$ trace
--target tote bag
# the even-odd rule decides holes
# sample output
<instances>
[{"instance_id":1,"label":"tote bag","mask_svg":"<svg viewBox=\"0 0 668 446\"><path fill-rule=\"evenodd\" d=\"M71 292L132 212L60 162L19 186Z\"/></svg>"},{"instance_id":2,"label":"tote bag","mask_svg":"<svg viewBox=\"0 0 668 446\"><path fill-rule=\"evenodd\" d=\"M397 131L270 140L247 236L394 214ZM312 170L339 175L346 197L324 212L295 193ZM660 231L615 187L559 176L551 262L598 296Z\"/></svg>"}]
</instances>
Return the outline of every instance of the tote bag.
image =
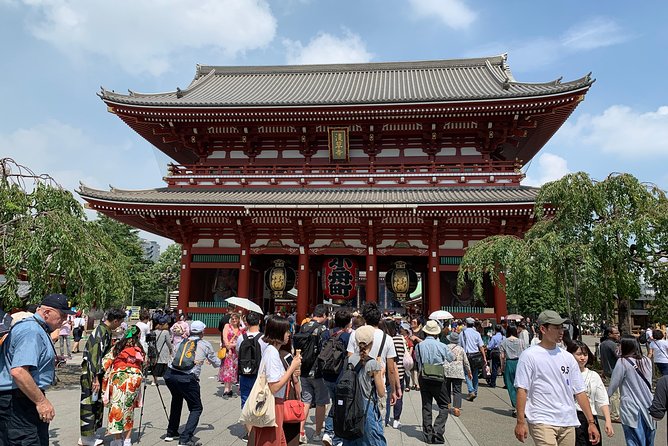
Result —
<instances>
[{"instance_id":1,"label":"tote bag","mask_svg":"<svg viewBox=\"0 0 668 446\"><path fill-rule=\"evenodd\" d=\"M276 427L275 408L275 398L268 385L266 373L266 365L263 358L260 365L258 376L253 386L246 402L243 407L239 421L244 424L256 427Z\"/></svg>"}]
</instances>

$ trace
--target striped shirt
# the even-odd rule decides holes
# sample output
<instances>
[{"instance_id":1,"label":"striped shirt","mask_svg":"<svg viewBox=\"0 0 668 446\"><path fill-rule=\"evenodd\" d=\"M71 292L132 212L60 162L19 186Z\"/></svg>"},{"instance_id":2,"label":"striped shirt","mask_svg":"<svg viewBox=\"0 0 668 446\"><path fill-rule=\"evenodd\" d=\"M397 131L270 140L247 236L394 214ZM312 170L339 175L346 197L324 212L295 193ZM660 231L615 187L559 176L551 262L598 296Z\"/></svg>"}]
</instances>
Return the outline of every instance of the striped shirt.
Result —
<instances>
[{"instance_id":1,"label":"striped shirt","mask_svg":"<svg viewBox=\"0 0 668 446\"><path fill-rule=\"evenodd\" d=\"M406 352L404 342L403 335L398 334L392 337L396 352L397 357L395 358L399 374L400 380L404 380L405 371L403 363L403 358Z\"/></svg>"}]
</instances>

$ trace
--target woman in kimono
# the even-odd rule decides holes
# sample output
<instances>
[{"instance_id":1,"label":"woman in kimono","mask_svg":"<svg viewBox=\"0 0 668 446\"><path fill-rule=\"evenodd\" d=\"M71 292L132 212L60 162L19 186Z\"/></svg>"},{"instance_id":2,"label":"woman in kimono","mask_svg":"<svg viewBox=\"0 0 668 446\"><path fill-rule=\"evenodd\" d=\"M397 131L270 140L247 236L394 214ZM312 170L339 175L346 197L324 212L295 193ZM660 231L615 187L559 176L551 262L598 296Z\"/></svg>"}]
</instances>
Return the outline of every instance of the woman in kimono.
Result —
<instances>
[{"instance_id":1,"label":"woman in kimono","mask_svg":"<svg viewBox=\"0 0 668 446\"><path fill-rule=\"evenodd\" d=\"M141 406L141 399L142 369L146 356L140 342L140 330L135 326L131 326L123 338L116 343L109 354L104 358L104 366L106 371L103 386L103 402L109 407L107 433L114 435L115 439L111 442L111 446L130 446L134 416L134 409Z\"/></svg>"}]
</instances>

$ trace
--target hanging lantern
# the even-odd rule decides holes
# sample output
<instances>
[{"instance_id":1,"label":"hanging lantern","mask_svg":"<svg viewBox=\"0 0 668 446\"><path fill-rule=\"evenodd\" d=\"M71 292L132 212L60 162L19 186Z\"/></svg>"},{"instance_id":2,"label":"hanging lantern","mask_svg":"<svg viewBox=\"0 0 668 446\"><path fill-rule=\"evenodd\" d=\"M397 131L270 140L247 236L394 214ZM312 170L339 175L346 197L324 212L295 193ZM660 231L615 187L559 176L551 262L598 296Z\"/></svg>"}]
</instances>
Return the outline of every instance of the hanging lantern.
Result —
<instances>
[{"instance_id":1,"label":"hanging lantern","mask_svg":"<svg viewBox=\"0 0 668 446\"><path fill-rule=\"evenodd\" d=\"M285 265L285 261L281 259L278 259L273 262L274 266L265 271L265 285L271 290L273 298L283 298L286 292L293 288L295 281L295 272L293 268Z\"/></svg>"},{"instance_id":2,"label":"hanging lantern","mask_svg":"<svg viewBox=\"0 0 668 446\"><path fill-rule=\"evenodd\" d=\"M334 303L341 304L353 299L357 296L358 265L357 261L348 257L333 257L324 259L322 277L323 293L326 298L331 299Z\"/></svg>"},{"instance_id":3,"label":"hanging lantern","mask_svg":"<svg viewBox=\"0 0 668 446\"><path fill-rule=\"evenodd\" d=\"M394 293L397 300L407 300L412 292L416 289L418 282L417 274L414 270L407 268L407 263L403 261L397 261L394 263L395 267L386 273L385 280L387 289Z\"/></svg>"}]
</instances>

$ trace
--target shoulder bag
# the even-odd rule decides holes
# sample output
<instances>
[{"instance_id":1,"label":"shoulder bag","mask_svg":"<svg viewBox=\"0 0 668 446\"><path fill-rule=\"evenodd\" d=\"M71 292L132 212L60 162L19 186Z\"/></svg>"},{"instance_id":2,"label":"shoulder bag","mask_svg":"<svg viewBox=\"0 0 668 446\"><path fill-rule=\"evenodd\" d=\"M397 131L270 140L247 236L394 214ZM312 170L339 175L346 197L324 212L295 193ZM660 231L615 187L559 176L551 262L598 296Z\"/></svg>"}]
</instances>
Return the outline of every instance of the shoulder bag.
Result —
<instances>
[{"instance_id":1,"label":"shoulder bag","mask_svg":"<svg viewBox=\"0 0 668 446\"><path fill-rule=\"evenodd\" d=\"M421 374L423 378L430 381L439 382L443 382L445 379L444 368L442 364L427 364L423 363L421 356L419 345L415 347L417 351L418 360L421 365Z\"/></svg>"},{"instance_id":2,"label":"shoulder bag","mask_svg":"<svg viewBox=\"0 0 668 446\"><path fill-rule=\"evenodd\" d=\"M482 369L483 365L483 357L481 352L478 351L473 353L466 353L469 363L472 370L477 369ZM464 351L466 352L466 337L465 333L466 329L462 331L462 335L464 340Z\"/></svg>"}]
</instances>

